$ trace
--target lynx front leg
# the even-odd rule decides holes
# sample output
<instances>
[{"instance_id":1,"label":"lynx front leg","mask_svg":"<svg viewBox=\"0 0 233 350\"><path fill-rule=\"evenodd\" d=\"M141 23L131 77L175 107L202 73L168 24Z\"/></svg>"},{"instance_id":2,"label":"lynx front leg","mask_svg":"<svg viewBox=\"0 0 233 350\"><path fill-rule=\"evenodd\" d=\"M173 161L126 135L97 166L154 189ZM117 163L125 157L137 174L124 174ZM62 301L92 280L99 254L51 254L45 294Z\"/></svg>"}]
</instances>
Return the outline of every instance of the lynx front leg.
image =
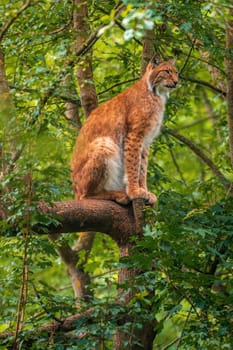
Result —
<instances>
[{"instance_id":1,"label":"lynx front leg","mask_svg":"<svg viewBox=\"0 0 233 350\"><path fill-rule=\"evenodd\" d=\"M147 193L148 195L148 201L150 204L154 204L157 200L156 196L152 193L147 191L147 178L148 160L148 156L149 150L147 147L145 150L145 147L142 151L141 158L141 162L139 179L139 183L140 187L144 189Z\"/></svg>"},{"instance_id":2,"label":"lynx front leg","mask_svg":"<svg viewBox=\"0 0 233 350\"><path fill-rule=\"evenodd\" d=\"M142 151L141 158L140 173L139 177L139 181L140 187L144 188L147 192L147 176L148 160L148 156L149 150L144 148Z\"/></svg>"},{"instance_id":3,"label":"lynx front leg","mask_svg":"<svg viewBox=\"0 0 233 350\"><path fill-rule=\"evenodd\" d=\"M143 139L138 135L130 132L127 136L124 147L124 159L126 187L126 191L128 196L131 200L138 198L143 198L148 201L148 193L146 189L140 186L139 178L140 178L141 159Z\"/></svg>"}]
</instances>

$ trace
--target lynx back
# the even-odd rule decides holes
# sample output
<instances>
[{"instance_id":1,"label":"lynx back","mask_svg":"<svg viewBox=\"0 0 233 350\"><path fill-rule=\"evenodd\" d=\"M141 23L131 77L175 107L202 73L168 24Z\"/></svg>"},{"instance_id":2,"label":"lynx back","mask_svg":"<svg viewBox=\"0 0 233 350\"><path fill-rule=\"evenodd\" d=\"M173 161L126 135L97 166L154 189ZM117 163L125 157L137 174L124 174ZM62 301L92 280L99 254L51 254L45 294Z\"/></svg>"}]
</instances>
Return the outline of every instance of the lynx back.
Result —
<instances>
[{"instance_id":1,"label":"lynx back","mask_svg":"<svg viewBox=\"0 0 233 350\"><path fill-rule=\"evenodd\" d=\"M175 58L162 63L156 55L149 63L145 73L139 81L126 90L94 110L88 118L81 129L76 141L71 162L72 181L76 199L81 200L85 198L107 199L116 201L124 205L136 198L143 198L153 204L156 200L155 195L147 190L147 167L149 146L161 128L166 100L171 90L176 87L178 80L178 74L174 64Z\"/></svg>"}]
</instances>

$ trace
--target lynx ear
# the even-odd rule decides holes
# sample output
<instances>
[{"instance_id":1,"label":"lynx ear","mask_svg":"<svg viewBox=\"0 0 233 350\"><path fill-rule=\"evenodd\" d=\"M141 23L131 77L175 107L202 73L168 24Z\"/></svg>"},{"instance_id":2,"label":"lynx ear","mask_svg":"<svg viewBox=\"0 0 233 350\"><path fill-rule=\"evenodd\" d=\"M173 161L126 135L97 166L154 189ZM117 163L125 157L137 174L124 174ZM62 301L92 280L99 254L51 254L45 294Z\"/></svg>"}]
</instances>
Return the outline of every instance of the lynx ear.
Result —
<instances>
[{"instance_id":1,"label":"lynx ear","mask_svg":"<svg viewBox=\"0 0 233 350\"><path fill-rule=\"evenodd\" d=\"M171 59L170 58L169 62L174 65L176 61L176 57L175 57Z\"/></svg>"},{"instance_id":2,"label":"lynx ear","mask_svg":"<svg viewBox=\"0 0 233 350\"><path fill-rule=\"evenodd\" d=\"M155 54L150 61L151 65L153 66L157 66L161 63L161 59L159 55L157 54Z\"/></svg>"}]
</instances>

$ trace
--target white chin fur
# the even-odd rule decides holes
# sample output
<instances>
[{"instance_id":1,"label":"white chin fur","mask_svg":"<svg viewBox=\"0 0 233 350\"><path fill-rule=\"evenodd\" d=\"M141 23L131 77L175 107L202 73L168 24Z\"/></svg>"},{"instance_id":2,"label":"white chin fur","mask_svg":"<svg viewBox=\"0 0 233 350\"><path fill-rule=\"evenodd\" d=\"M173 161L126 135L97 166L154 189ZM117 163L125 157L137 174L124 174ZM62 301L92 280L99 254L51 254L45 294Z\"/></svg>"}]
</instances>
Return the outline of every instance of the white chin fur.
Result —
<instances>
[{"instance_id":1,"label":"white chin fur","mask_svg":"<svg viewBox=\"0 0 233 350\"><path fill-rule=\"evenodd\" d=\"M158 94L159 96L167 99L169 97L170 89L166 87L160 86L159 85L156 89L157 96Z\"/></svg>"},{"instance_id":2,"label":"white chin fur","mask_svg":"<svg viewBox=\"0 0 233 350\"><path fill-rule=\"evenodd\" d=\"M153 94L166 99L169 97L170 89L164 86L160 86L154 87L151 85L149 81L147 83L149 91L153 93Z\"/></svg>"}]
</instances>

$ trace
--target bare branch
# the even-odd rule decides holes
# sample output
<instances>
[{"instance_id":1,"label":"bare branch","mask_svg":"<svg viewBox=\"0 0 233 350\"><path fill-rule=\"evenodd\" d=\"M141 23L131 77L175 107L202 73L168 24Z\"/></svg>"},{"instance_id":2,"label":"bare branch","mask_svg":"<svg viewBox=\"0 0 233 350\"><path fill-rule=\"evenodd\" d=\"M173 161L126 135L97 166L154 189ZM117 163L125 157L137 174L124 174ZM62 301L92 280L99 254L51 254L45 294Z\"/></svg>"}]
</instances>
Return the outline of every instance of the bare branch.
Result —
<instances>
[{"instance_id":1,"label":"bare branch","mask_svg":"<svg viewBox=\"0 0 233 350\"><path fill-rule=\"evenodd\" d=\"M208 117L204 117L196 120L188 124L175 128L175 131L178 131L189 128L193 128L192 127L205 122L211 119L210 118L208 115Z\"/></svg>"},{"instance_id":2,"label":"bare branch","mask_svg":"<svg viewBox=\"0 0 233 350\"><path fill-rule=\"evenodd\" d=\"M102 27L91 33L91 34L79 49L76 50L76 56L81 56L86 54L93 46L101 36L100 31L103 27Z\"/></svg>"},{"instance_id":3,"label":"bare branch","mask_svg":"<svg viewBox=\"0 0 233 350\"><path fill-rule=\"evenodd\" d=\"M204 163L208 165L208 166L212 171L215 175L221 182L227 190L232 190L232 185L230 182L223 174L219 169L212 161L212 160L205 155L202 150L191 141L182 135L181 135L175 131L170 129L166 129L165 132L171 135L183 143L191 149Z\"/></svg>"},{"instance_id":4,"label":"bare branch","mask_svg":"<svg viewBox=\"0 0 233 350\"><path fill-rule=\"evenodd\" d=\"M172 160L177 171L177 172L179 175L181 179L185 185L186 187L187 185L187 184L183 175L180 169L179 165L177 161L174 153L172 147L168 141L168 145ZM168 138L167 134L166 137Z\"/></svg>"},{"instance_id":5,"label":"bare branch","mask_svg":"<svg viewBox=\"0 0 233 350\"><path fill-rule=\"evenodd\" d=\"M72 249L67 242L63 240L62 244L56 239L60 236L59 234L55 235L49 234L49 238L55 245L55 247L65 265L66 265L67 271L70 277L74 292L78 302L80 299L84 300L90 296L90 291L87 295L87 287L90 283L90 279L88 275L83 270L82 265L80 269L79 262L79 257L78 252Z\"/></svg>"},{"instance_id":6,"label":"bare branch","mask_svg":"<svg viewBox=\"0 0 233 350\"><path fill-rule=\"evenodd\" d=\"M51 32L45 34L48 35L52 35L57 34L65 30L70 26L72 22L72 18L70 18L65 25L59 28L58 28Z\"/></svg>"},{"instance_id":7,"label":"bare branch","mask_svg":"<svg viewBox=\"0 0 233 350\"><path fill-rule=\"evenodd\" d=\"M135 77L137 78L134 78L123 81L116 83L105 90L99 92L98 96L99 94L99 96L106 93L106 92L110 91L114 88L118 86L122 86L121 85L134 82L139 79L139 77Z\"/></svg>"},{"instance_id":8,"label":"bare branch","mask_svg":"<svg viewBox=\"0 0 233 350\"><path fill-rule=\"evenodd\" d=\"M191 56L193 50L196 42L196 41L195 37L192 41L192 42L189 52L183 65L179 73L180 77L182 74L182 73L185 69Z\"/></svg>"},{"instance_id":9,"label":"bare branch","mask_svg":"<svg viewBox=\"0 0 233 350\"><path fill-rule=\"evenodd\" d=\"M189 76L186 76L180 75L180 78L186 81L188 81L199 84L200 85L202 85L207 87L213 91L219 93L225 97L227 93L223 90L213 85L206 81L199 79L193 78Z\"/></svg>"}]
</instances>

